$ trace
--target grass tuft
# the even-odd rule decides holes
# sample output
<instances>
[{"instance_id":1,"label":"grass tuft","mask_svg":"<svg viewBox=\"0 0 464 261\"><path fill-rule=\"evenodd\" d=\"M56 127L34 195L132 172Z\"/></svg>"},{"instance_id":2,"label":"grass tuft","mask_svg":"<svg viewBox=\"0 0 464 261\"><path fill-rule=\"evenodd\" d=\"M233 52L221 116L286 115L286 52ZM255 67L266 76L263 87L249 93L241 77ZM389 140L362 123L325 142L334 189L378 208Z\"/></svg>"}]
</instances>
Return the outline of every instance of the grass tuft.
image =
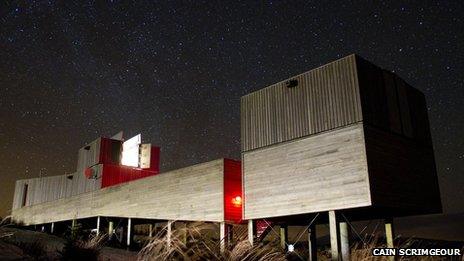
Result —
<instances>
[{"instance_id":1,"label":"grass tuft","mask_svg":"<svg viewBox=\"0 0 464 261\"><path fill-rule=\"evenodd\" d=\"M218 230L217 224L207 223L194 223L181 228L173 230L171 235L170 244L166 234L167 228L163 229L152 238L138 254L138 260L190 260L194 261L201 260L220 260L241 261L286 260L285 254L281 252L277 245L267 244L259 244L252 247L247 240L239 240L230 244L221 253L221 245L218 238L214 238Z\"/></svg>"},{"instance_id":2,"label":"grass tuft","mask_svg":"<svg viewBox=\"0 0 464 261\"><path fill-rule=\"evenodd\" d=\"M92 237L87 240L78 240L71 238L67 240L63 248L59 253L61 257L60 260L78 260L97 261L100 255L101 250L103 246L107 236L102 234L97 236Z\"/></svg>"}]
</instances>

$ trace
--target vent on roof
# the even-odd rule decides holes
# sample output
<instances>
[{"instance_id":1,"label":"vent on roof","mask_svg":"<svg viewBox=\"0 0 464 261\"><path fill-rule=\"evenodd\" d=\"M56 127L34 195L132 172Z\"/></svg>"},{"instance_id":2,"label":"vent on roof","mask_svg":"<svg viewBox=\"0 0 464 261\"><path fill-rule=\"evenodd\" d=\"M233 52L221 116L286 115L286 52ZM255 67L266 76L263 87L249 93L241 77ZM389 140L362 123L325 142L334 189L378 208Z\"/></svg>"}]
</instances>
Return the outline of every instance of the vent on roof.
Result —
<instances>
[{"instance_id":1,"label":"vent on roof","mask_svg":"<svg viewBox=\"0 0 464 261\"><path fill-rule=\"evenodd\" d=\"M286 82L286 87L288 88L292 88L298 86L298 81L297 79L293 79Z\"/></svg>"}]
</instances>

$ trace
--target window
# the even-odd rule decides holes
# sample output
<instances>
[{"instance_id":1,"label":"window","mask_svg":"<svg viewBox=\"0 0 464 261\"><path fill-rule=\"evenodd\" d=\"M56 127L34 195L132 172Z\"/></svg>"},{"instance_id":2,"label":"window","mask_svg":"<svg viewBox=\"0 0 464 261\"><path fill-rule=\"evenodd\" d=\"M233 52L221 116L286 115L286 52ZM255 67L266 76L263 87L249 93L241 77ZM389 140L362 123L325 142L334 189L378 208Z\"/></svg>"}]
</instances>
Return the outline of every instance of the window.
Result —
<instances>
[{"instance_id":1,"label":"window","mask_svg":"<svg viewBox=\"0 0 464 261\"><path fill-rule=\"evenodd\" d=\"M23 188L23 194L22 203L21 207L27 206L26 205L27 198L28 188L28 184L25 184Z\"/></svg>"}]
</instances>

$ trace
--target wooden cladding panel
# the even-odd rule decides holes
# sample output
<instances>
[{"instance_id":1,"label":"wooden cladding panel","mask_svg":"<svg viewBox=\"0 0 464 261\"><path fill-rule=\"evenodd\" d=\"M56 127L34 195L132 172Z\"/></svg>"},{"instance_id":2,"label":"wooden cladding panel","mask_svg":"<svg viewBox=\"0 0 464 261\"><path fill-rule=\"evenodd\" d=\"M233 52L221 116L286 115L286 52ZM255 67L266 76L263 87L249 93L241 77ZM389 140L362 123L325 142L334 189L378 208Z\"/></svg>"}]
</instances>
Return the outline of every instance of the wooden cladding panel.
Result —
<instances>
[{"instance_id":1,"label":"wooden cladding panel","mask_svg":"<svg viewBox=\"0 0 464 261\"><path fill-rule=\"evenodd\" d=\"M415 214L413 215L441 212L440 194L439 190L435 163L432 148L419 142L369 126L365 126L366 149L373 204L377 207L390 209L396 212L390 212L391 215L398 214Z\"/></svg>"},{"instance_id":2,"label":"wooden cladding panel","mask_svg":"<svg viewBox=\"0 0 464 261\"><path fill-rule=\"evenodd\" d=\"M241 102L241 117L242 151L247 151L290 140L351 124L362 120L361 105L358 86L355 55L352 55L291 78L298 80L298 86L291 88L286 87L286 81L280 82L242 97Z\"/></svg>"},{"instance_id":3,"label":"wooden cladding panel","mask_svg":"<svg viewBox=\"0 0 464 261\"><path fill-rule=\"evenodd\" d=\"M87 179L82 170L73 174L28 179L17 180L16 182L15 193L13 201L13 205L12 209L16 209L22 207L22 201L25 193L27 193L25 206L29 206L43 203L69 197L80 194L100 189L101 185L101 165L97 165L92 168L97 172L98 179ZM23 189L27 183L27 192Z\"/></svg>"},{"instance_id":4,"label":"wooden cladding panel","mask_svg":"<svg viewBox=\"0 0 464 261\"><path fill-rule=\"evenodd\" d=\"M213 221L224 221L223 194L224 160L222 159L176 170L126 183L63 199L13 210L12 216L14 220L28 224L37 224L76 218L83 218L95 216L112 216L168 220Z\"/></svg>"},{"instance_id":5,"label":"wooden cladding panel","mask_svg":"<svg viewBox=\"0 0 464 261\"><path fill-rule=\"evenodd\" d=\"M298 80L298 86L290 88L286 87L286 80L241 97L241 126L242 152L264 147L278 143L292 140L362 121L367 124L431 144L428 128L427 110L423 94L409 85L403 80L394 74L384 70L356 55L351 55L289 79Z\"/></svg>"},{"instance_id":6,"label":"wooden cladding panel","mask_svg":"<svg viewBox=\"0 0 464 261\"><path fill-rule=\"evenodd\" d=\"M245 203L244 210L244 219L264 218L316 212L330 210L367 206L371 205L362 123L349 126L269 147L248 152L242 154L245 174L243 183Z\"/></svg>"},{"instance_id":7,"label":"wooden cladding panel","mask_svg":"<svg viewBox=\"0 0 464 261\"><path fill-rule=\"evenodd\" d=\"M307 154L308 159L293 160L288 156L290 144L314 137L314 143L323 146L327 141L322 134L329 134L331 130L348 126L352 124L363 124L369 131L369 144L367 154L369 161L369 177L372 177L371 190L375 195L375 206L391 215L403 213L404 208L417 214L437 208L440 199L437 191L435 167L433 163L433 153L426 105L424 95L397 76L378 67L358 56L352 55L321 67L291 78L298 80L299 86L287 88L284 81L244 96L241 100L241 129L245 203L245 218L258 218L314 212L314 210L344 208L350 204L333 205L336 200L327 200L318 196L322 194L328 195L326 186L336 186L332 189L344 191L345 183L337 184L331 180L337 173L337 169L320 172L311 172L295 175L290 171L307 166L309 161L330 161L334 167L348 159L347 155L334 153L322 157ZM307 173L318 173L310 178L318 178L326 183L298 194L293 191L303 186L311 187L300 177L306 177ZM417 199L422 196L432 202L433 208L423 207ZM304 204L308 198L319 200L310 204L314 209ZM427 170L420 165L420 159L427 161ZM429 188L432 192L420 191L419 187ZM405 201L396 206L387 203ZM340 147L346 149L347 144L341 142ZM374 130L385 133L373 135ZM415 182L422 185L407 185ZM289 202L294 202L295 207L291 207ZM318 180L310 180L318 184Z\"/></svg>"},{"instance_id":8,"label":"wooden cladding panel","mask_svg":"<svg viewBox=\"0 0 464 261\"><path fill-rule=\"evenodd\" d=\"M359 57L356 58L359 86L362 103L363 121L366 125L370 125L384 130L393 132L418 141L425 144L431 144L431 140L425 98L421 92L407 84L406 82L391 72L386 71Z\"/></svg>"},{"instance_id":9,"label":"wooden cladding panel","mask_svg":"<svg viewBox=\"0 0 464 261\"><path fill-rule=\"evenodd\" d=\"M48 201L54 200L66 197L67 189L72 186L71 180L69 180L64 176L54 176L50 177L36 178L24 180L18 180L16 183L15 194L13 202L13 209L16 209L22 207L23 200L25 197L25 206L28 206L42 203ZM24 188L27 184L27 189Z\"/></svg>"},{"instance_id":10,"label":"wooden cladding panel","mask_svg":"<svg viewBox=\"0 0 464 261\"><path fill-rule=\"evenodd\" d=\"M78 153L78 159L77 168L76 168L78 172L83 170L88 167L93 166L99 163L100 161L100 150L101 146L102 138L99 138L81 148Z\"/></svg>"}]
</instances>

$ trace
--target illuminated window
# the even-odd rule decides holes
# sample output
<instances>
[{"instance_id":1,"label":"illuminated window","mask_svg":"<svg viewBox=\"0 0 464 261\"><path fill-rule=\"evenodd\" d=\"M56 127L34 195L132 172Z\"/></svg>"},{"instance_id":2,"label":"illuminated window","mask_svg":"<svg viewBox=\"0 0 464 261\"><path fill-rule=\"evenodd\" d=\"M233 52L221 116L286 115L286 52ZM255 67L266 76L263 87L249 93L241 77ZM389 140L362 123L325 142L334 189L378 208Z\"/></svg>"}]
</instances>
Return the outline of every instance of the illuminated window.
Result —
<instances>
[{"instance_id":1,"label":"illuminated window","mask_svg":"<svg viewBox=\"0 0 464 261\"><path fill-rule=\"evenodd\" d=\"M139 134L124 142L122 146L122 153L121 164L126 166L139 167L139 146L141 142L141 135Z\"/></svg>"}]
</instances>

